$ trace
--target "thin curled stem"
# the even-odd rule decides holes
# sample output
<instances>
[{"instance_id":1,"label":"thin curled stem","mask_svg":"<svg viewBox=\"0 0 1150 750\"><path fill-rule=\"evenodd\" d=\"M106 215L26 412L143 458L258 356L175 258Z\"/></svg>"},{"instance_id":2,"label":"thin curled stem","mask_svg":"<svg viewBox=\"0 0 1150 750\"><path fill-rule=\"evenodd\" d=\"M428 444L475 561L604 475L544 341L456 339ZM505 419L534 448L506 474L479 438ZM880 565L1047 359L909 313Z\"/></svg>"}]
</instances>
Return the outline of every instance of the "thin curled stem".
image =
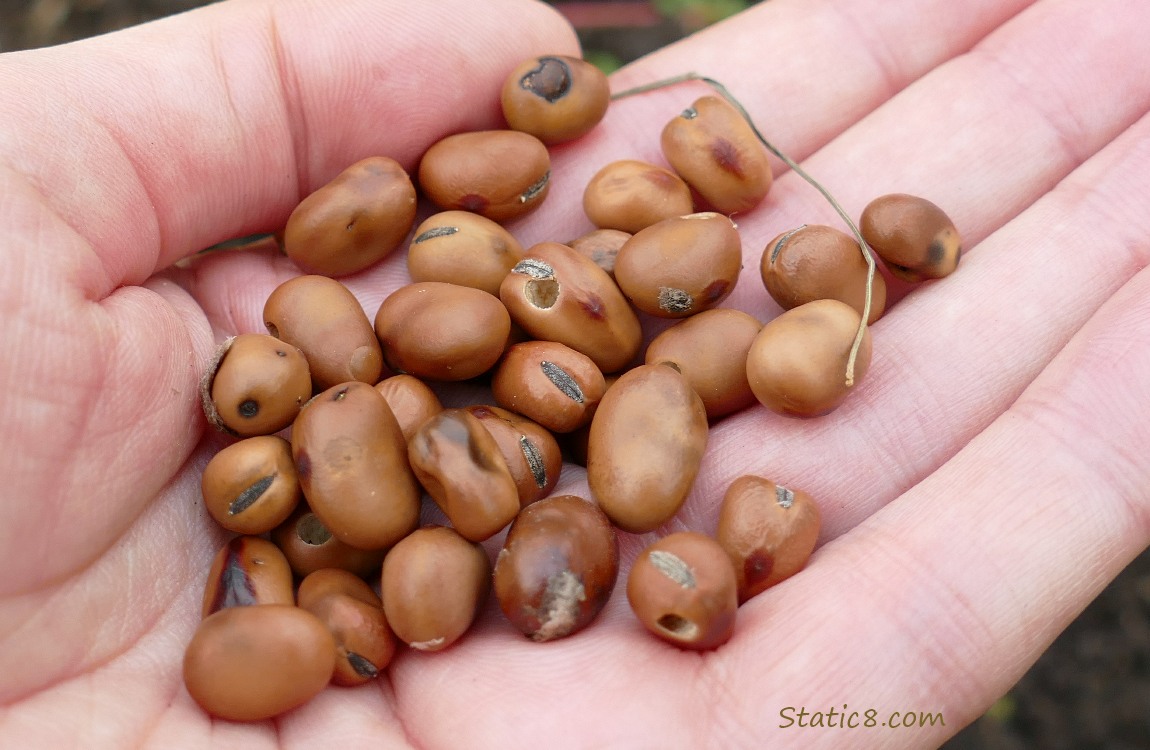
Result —
<instances>
[{"instance_id":1,"label":"thin curled stem","mask_svg":"<svg viewBox=\"0 0 1150 750\"><path fill-rule=\"evenodd\" d=\"M845 384L848 388L854 385L856 361L867 327L867 323L872 306L873 284L876 267L872 252L855 223L829 192L794 161L766 139L759 130L748 112L723 84L714 79L693 72L689 72L634 87L612 94L611 99L616 100L691 81L700 81L710 86L735 108L745 120L758 140L773 154L818 191L830 204L853 233L867 266L867 271L863 310L859 327L851 347L846 365Z\"/></svg>"}]
</instances>

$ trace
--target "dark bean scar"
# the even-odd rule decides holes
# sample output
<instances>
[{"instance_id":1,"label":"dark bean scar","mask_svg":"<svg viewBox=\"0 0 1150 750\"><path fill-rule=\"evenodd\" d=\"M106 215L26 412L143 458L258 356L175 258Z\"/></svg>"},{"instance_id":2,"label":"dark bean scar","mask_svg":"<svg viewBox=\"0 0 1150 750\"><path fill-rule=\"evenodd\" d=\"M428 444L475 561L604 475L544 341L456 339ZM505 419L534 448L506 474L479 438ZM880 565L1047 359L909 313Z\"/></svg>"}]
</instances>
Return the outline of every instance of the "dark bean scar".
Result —
<instances>
[{"instance_id":1,"label":"dark bean scar","mask_svg":"<svg viewBox=\"0 0 1150 750\"><path fill-rule=\"evenodd\" d=\"M537 487L543 489L547 484L547 478L545 464L542 456L534 444L530 442L526 436L521 436L519 441L521 449L524 455Z\"/></svg>"},{"instance_id":2,"label":"dark bean scar","mask_svg":"<svg viewBox=\"0 0 1150 750\"><path fill-rule=\"evenodd\" d=\"M539 66L526 73L519 81L520 87L536 95L550 103L554 103L568 94L571 88L572 78L569 68L565 62L555 57L540 57Z\"/></svg>"},{"instance_id":3,"label":"dark bean scar","mask_svg":"<svg viewBox=\"0 0 1150 750\"><path fill-rule=\"evenodd\" d=\"M452 235L460 231L458 227L449 226L437 227L429 229L415 237L412 244L418 244L431 239Z\"/></svg>"},{"instance_id":4,"label":"dark bean scar","mask_svg":"<svg viewBox=\"0 0 1150 750\"><path fill-rule=\"evenodd\" d=\"M229 505L228 512L229 516L233 516L244 511L257 501L267 490L273 483L277 475L274 474L261 478L241 492Z\"/></svg>"},{"instance_id":5,"label":"dark bean scar","mask_svg":"<svg viewBox=\"0 0 1150 750\"><path fill-rule=\"evenodd\" d=\"M552 384L566 396L577 403L583 404L585 399L583 392L577 382L564 370L560 366L548 361L541 361L540 366L544 374Z\"/></svg>"}]
</instances>

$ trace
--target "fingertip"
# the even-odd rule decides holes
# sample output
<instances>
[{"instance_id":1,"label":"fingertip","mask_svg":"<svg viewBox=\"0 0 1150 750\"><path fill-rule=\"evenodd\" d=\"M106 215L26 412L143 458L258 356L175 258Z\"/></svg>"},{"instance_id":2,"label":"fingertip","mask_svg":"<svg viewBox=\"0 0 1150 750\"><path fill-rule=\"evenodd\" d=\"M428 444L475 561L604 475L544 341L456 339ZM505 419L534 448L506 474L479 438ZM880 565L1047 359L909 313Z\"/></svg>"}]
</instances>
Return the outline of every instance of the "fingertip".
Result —
<instances>
[{"instance_id":1,"label":"fingertip","mask_svg":"<svg viewBox=\"0 0 1150 750\"><path fill-rule=\"evenodd\" d=\"M369 155L389 155L411 170L430 143L449 133L503 126L498 97L503 78L522 59L543 53L578 53L574 32L554 9L533 0L444 0L434 3L362 0L334 3L311 0L237 0L207 7L114 34L29 55L0 67L0 78L10 84L0 94L0 107L11 114L0 149L0 161L13 161L60 215L78 229L117 276L111 283L138 283L180 258L231 237L278 229L299 200L350 164Z\"/></svg>"}]
</instances>

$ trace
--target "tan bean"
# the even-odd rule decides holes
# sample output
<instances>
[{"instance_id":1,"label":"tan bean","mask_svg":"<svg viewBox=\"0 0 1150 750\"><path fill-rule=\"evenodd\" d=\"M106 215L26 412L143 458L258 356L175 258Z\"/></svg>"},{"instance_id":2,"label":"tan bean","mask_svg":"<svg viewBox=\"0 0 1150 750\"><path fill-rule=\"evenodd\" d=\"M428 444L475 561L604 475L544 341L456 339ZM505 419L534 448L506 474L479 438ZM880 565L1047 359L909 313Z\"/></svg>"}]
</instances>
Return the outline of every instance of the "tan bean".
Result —
<instances>
[{"instance_id":1,"label":"tan bean","mask_svg":"<svg viewBox=\"0 0 1150 750\"><path fill-rule=\"evenodd\" d=\"M773 180L766 149L755 135L748 122L726 101L716 96L705 96L696 100L693 105L668 123L662 132L661 143L663 154L673 168L702 198L715 211L726 215L749 211L760 203L768 193Z\"/></svg>"},{"instance_id":2,"label":"tan bean","mask_svg":"<svg viewBox=\"0 0 1150 750\"><path fill-rule=\"evenodd\" d=\"M288 218L283 234L284 253L305 272L330 276L342 276L360 271L383 259L401 245L414 223L417 205L415 188L403 167L392 158L377 156L361 160L342 171L331 181L304 198Z\"/></svg>"},{"instance_id":3,"label":"tan bean","mask_svg":"<svg viewBox=\"0 0 1150 750\"><path fill-rule=\"evenodd\" d=\"M278 286L270 295L264 306L264 321L271 335L299 348L307 359L315 388L322 390L344 382L355 380L372 384L380 380L383 364L382 353L371 324L359 302L349 290L339 282L323 276L309 275L294 278Z\"/></svg>"},{"instance_id":4,"label":"tan bean","mask_svg":"<svg viewBox=\"0 0 1150 750\"><path fill-rule=\"evenodd\" d=\"M419 167L419 184L425 195L440 208L472 211L495 221L505 221L525 215L539 206L547 194L550 184L550 160L546 146L537 138L527 133L509 130L458 133L440 140L424 154Z\"/></svg>"},{"instance_id":5,"label":"tan bean","mask_svg":"<svg viewBox=\"0 0 1150 750\"><path fill-rule=\"evenodd\" d=\"M572 249L590 259L613 278L615 262L618 252L624 243L632 236L630 233L611 229L597 229L566 243Z\"/></svg>"},{"instance_id":6,"label":"tan bean","mask_svg":"<svg viewBox=\"0 0 1150 750\"><path fill-rule=\"evenodd\" d=\"M598 67L581 59L562 55L547 55L524 61L509 74L502 88L501 100L504 117L511 129L532 134L546 144L551 145L579 138L601 121L607 110L610 99L610 91L606 76Z\"/></svg>"},{"instance_id":7,"label":"tan bean","mask_svg":"<svg viewBox=\"0 0 1150 750\"><path fill-rule=\"evenodd\" d=\"M320 569L337 568L365 577L378 572L385 550L363 550L352 547L340 541L305 504L301 502L295 513L271 533L272 539L284 554L296 576L305 577Z\"/></svg>"},{"instance_id":8,"label":"tan bean","mask_svg":"<svg viewBox=\"0 0 1150 750\"><path fill-rule=\"evenodd\" d=\"M351 686L363 684L377 677L388 666L396 650L396 642L379 598L362 580L348 572L320 570L301 581L299 606L315 615L330 631L335 642L335 665L332 681L336 685ZM320 581L309 585L309 580L315 576L322 576Z\"/></svg>"},{"instance_id":9,"label":"tan bean","mask_svg":"<svg viewBox=\"0 0 1150 750\"><path fill-rule=\"evenodd\" d=\"M235 721L259 721L269 719L303 704L317 694L328 684L335 666L335 646L330 632L314 615L294 606L270 605L227 609L216 613L201 622L186 651L183 666L183 678L189 694L205 711L219 718Z\"/></svg>"},{"instance_id":10,"label":"tan bean","mask_svg":"<svg viewBox=\"0 0 1150 750\"><path fill-rule=\"evenodd\" d=\"M859 224L863 237L896 276L911 282L944 277L956 270L962 251L961 236L950 219L941 208L926 199L906 194L888 194L875 199L864 208Z\"/></svg>"},{"instance_id":11,"label":"tan bean","mask_svg":"<svg viewBox=\"0 0 1150 750\"><path fill-rule=\"evenodd\" d=\"M615 279L622 291L638 309L659 317L685 317L714 307L733 291L742 266L741 239L733 223L724 215L713 213L699 213L663 220L637 233L622 246L616 259Z\"/></svg>"},{"instance_id":12,"label":"tan bean","mask_svg":"<svg viewBox=\"0 0 1150 750\"><path fill-rule=\"evenodd\" d=\"M838 229L821 225L803 225L775 237L764 249L760 266L761 276L768 293L785 311L817 299L836 299L850 305L862 315L867 283L867 264L855 239ZM867 324L876 322L885 310L886 282L877 272L873 279L871 309Z\"/></svg>"},{"instance_id":13,"label":"tan bean","mask_svg":"<svg viewBox=\"0 0 1150 750\"><path fill-rule=\"evenodd\" d=\"M479 420L495 440L516 484L521 508L547 496L555 486L560 476L562 465L562 453L556 438L544 427L526 417L496 406L474 405L464 409Z\"/></svg>"},{"instance_id":14,"label":"tan bean","mask_svg":"<svg viewBox=\"0 0 1150 750\"><path fill-rule=\"evenodd\" d=\"M587 453L587 478L593 497L615 525L634 534L651 531L674 516L687 497L700 467L707 440L708 428L705 407L685 377L672 367L664 365L641 365L624 374L607 390L591 423Z\"/></svg>"},{"instance_id":15,"label":"tan bean","mask_svg":"<svg viewBox=\"0 0 1150 750\"><path fill-rule=\"evenodd\" d=\"M765 324L754 340L748 353L747 366L748 381L756 397L763 405L779 414L804 417L828 414L840 405L851 389L845 383L846 364L862 317L851 306L837 300L816 300L787 311ZM855 387L863 380L869 367L872 352L870 332L867 328L855 362L854 382Z\"/></svg>"},{"instance_id":16,"label":"tan bean","mask_svg":"<svg viewBox=\"0 0 1150 750\"><path fill-rule=\"evenodd\" d=\"M498 223L477 214L466 211L446 211L432 215L417 227L407 255L407 267L413 281L438 281L476 288L497 296L500 284L505 276L524 255L524 250L518 241Z\"/></svg>"},{"instance_id":17,"label":"tan bean","mask_svg":"<svg viewBox=\"0 0 1150 750\"><path fill-rule=\"evenodd\" d=\"M389 551L384 561L381 578L381 590L384 608L396 635L414 649L426 651L439 651L456 642L470 627L477 616L490 588L491 565L482 547L466 539L452 528L438 526L417 529Z\"/></svg>"},{"instance_id":18,"label":"tan bean","mask_svg":"<svg viewBox=\"0 0 1150 750\"><path fill-rule=\"evenodd\" d=\"M285 557L275 545L256 536L240 536L230 541L217 552L210 567L202 603L202 618L222 609L256 605L282 604L295 605L291 570Z\"/></svg>"},{"instance_id":19,"label":"tan bean","mask_svg":"<svg viewBox=\"0 0 1150 750\"><path fill-rule=\"evenodd\" d=\"M311 396L312 384L308 363L301 349L266 334L242 334L225 340L218 349L201 382L201 399L206 417L213 426L234 436L245 437L272 434L290 425L303 405Z\"/></svg>"},{"instance_id":20,"label":"tan bean","mask_svg":"<svg viewBox=\"0 0 1150 750\"><path fill-rule=\"evenodd\" d=\"M534 641L547 641L577 633L594 620L608 600L617 578L619 558L617 536L608 519L594 503L572 495L563 495L542 500L523 509L512 525L495 565L494 589L502 610L512 624Z\"/></svg>"},{"instance_id":21,"label":"tan bean","mask_svg":"<svg viewBox=\"0 0 1150 750\"><path fill-rule=\"evenodd\" d=\"M560 343L547 341L529 341L510 347L495 371L492 381L492 391L497 404L527 417L554 432L569 432L589 423L606 389L605 377L589 357Z\"/></svg>"},{"instance_id":22,"label":"tan bean","mask_svg":"<svg viewBox=\"0 0 1150 750\"><path fill-rule=\"evenodd\" d=\"M366 550L388 548L415 528L418 522L421 494L409 467L402 431L386 402L372 386L353 382L331 388L317 396L303 408L292 430L292 449L302 489L311 509L337 538L351 546Z\"/></svg>"},{"instance_id":23,"label":"tan bean","mask_svg":"<svg viewBox=\"0 0 1150 750\"><path fill-rule=\"evenodd\" d=\"M653 634L681 648L696 650L711 650L728 641L733 633L738 603L735 574L725 550L714 540L697 532L678 532L658 540L644 550L636 560L629 575L627 589L628 600L639 621Z\"/></svg>"},{"instance_id":24,"label":"tan bean","mask_svg":"<svg viewBox=\"0 0 1150 750\"><path fill-rule=\"evenodd\" d=\"M258 436L239 441L226 447L214 456L205 467L201 479L201 488L205 506L215 521L228 530L243 534L262 534L270 531L288 518L300 500L301 493L289 443L279 436Z\"/></svg>"},{"instance_id":25,"label":"tan bean","mask_svg":"<svg viewBox=\"0 0 1150 750\"><path fill-rule=\"evenodd\" d=\"M478 542L489 538L506 526L515 516L520 506L516 484L495 440L478 419L462 409L447 409L423 424L409 442L410 463L418 479L458 532L469 540Z\"/></svg>"},{"instance_id":26,"label":"tan bean","mask_svg":"<svg viewBox=\"0 0 1150 750\"><path fill-rule=\"evenodd\" d=\"M436 393L418 378L407 374L401 374L387 378L375 385L376 389L386 400L401 428L405 441L409 440L419 426L429 418L442 411L443 407Z\"/></svg>"},{"instance_id":27,"label":"tan bean","mask_svg":"<svg viewBox=\"0 0 1150 750\"><path fill-rule=\"evenodd\" d=\"M385 361L394 370L423 378L450 381L470 379L483 373L496 363L507 345L511 323L509 315L499 298L478 289L439 282L421 282L402 287L387 297L380 306L375 318L375 330L381 344Z\"/></svg>"},{"instance_id":28,"label":"tan bean","mask_svg":"<svg viewBox=\"0 0 1150 750\"><path fill-rule=\"evenodd\" d=\"M374 607L382 607L381 600L363 578L341 568L323 568L314 571L303 578L298 588L296 597L297 605L308 610L328 596L347 596Z\"/></svg>"},{"instance_id":29,"label":"tan bean","mask_svg":"<svg viewBox=\"0 0 1150 750\"><path fill-rule=\"evenodd\" d=\"M690 188L678 175L668 169L637 160L620 160L608 164L593 176L584 190L583 207L587 216L597 227L635 233L662 220L692 213L693 206Z\"/></svg>"},{"instance_id":30,"label":"tan bean","mask_svg":"<svg viewBox=\"0 0 1150 750\"><path fill-rule=\"evenodd\" d=\"M806 492L787 488L765 478L748 475L735 479L725 494L719 515L717 540L727 553L735 570L740 604L771 586L793 575L803 568L815 547L820 529L820 513L813 499Z\"/></svg>"},{"instance_id":31,"label":"tan bean","mask_svg":"<svg viewBox=\"0 0 1150 750\"><path fill-rule=\"evenodd\" d=\"M500 297L515 322L536 339L560 342L586 355L606 374L623 368L635 357L642 343L642 332L638 319L611 277L588 258L559 243L545 242L531 247L527 255L504 280L500 289Z\"/></svg>"},{"instance_id":32,"label":"tan bean","mask_svg":"<svg viewBox=\"0 0 1150 750\"><path fill-rule=\"evenodd\" d=\"M763 326L756 318L740 311L722 308L707 310L684 320L659 334L648 346L645 357L646 364L673 363L684 376L702 400L708 417L714 419L733 413L755 403L756 399L748 381L746 367L747 355L752 342Z\"/></svg>"}]
</instances>

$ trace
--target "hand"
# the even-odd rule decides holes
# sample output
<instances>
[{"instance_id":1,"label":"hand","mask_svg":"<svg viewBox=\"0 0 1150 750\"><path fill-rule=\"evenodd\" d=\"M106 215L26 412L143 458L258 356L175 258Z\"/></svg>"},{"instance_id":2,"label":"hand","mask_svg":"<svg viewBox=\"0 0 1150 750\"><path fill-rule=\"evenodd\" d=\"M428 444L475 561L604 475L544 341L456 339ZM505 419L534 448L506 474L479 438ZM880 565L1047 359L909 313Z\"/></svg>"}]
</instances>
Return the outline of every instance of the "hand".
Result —
<instances>
[{"instance_id":1,"label":"hand","mask_svg":"<svg viewBox=\"0 0 1150 750\"><path fill-rule=\"evenodd\" d=\"M447 133L500 126L497 93L504 74L523 57L578 50L572 33L545 6L518 2L231 2L72 46L0 57L0 279L3 404L0 408L0 736L20 747L249 746L592 747L933 747L986 710L1114 575L1150 543L1150 405L1145 384L1150 365L1150 173L1150 83L1144 35L1150 9L1136 0L1025 0L769 2L627 68L612 83L618 89L695 69L727 84L769 138L829 188L852 216L883 192L917 192L945 208L965 236L967 252L955 276L908 292L875 326L872 371L842 408L822 420L786 420L756 406L715 426L699 482L673 527L712 531L723 490L738 475L754 472L809 491L820 502L825 530L808 569L743 606L733 641L711 654L681 653L645 635L626 609L624 575L647 537L622 536L624 568L612 602L590 630L546 646L527 642L489 607L476 628L445 654L401 654L376 686L327 691L278 721L244 726L210 720L189 698L180 679L182 652L195 627L208 560L224 539L200 506L198 474L221 441L204 433L195 388L215 338L261 329L261 307L273 286L298 272L282 256L222 253L173 270L172 263L222 239L278 228L298 200L358 158L386 153L412 169L425 147ZM693 83L620 101L585 140L554 150L553 191L538 213L511 228L524 244L575 236L590 228L580 209L581 186L606 161L626 157L658 162L661 125L708 89ZM758 254L773 235L801 223L838 223L814 190L781 167L767 202L738 220L746 251L744 277L727 303L767 320L778 312L757 279ZM402 257L347 280L369 313L406 277ZM883 723L894 710L941 714L946 723L909 728L863 727L868 708ZM558 491L587 494L580 470L568 466ZM835 729L799 727L799 709L820 713Z\"/></svg>"}]
</instances>

